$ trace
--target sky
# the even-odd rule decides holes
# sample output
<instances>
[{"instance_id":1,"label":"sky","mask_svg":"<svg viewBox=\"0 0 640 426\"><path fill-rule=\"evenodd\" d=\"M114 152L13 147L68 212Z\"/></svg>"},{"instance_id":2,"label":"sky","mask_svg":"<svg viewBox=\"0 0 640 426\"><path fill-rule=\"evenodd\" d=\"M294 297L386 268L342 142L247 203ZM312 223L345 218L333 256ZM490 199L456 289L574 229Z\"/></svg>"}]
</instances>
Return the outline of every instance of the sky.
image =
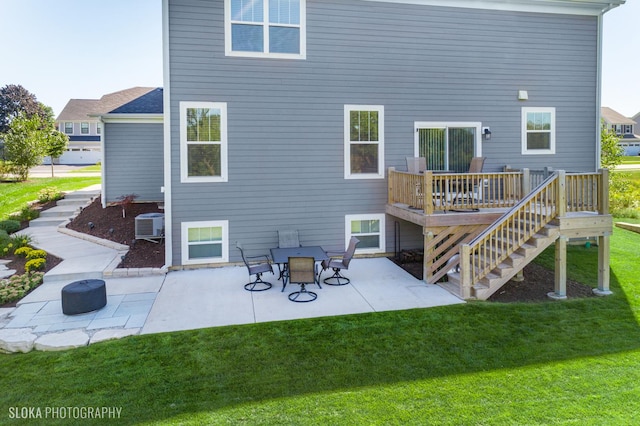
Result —
<instances>
[{"instance_id":1,"label":"sky","mask_svg":"<svg viewBox=\"0 0 640 426\"><path fill-rule=\"evenodd\" d=\"M159 87L163 86L162 67L162 35L161 0L0 0L0 39L3 47L0 53L0 87L10 84L20 84L36 96L40 102L52 107L56 116L61 112L69 99L99 99L102 95L136 86ZM607 13L604 18L602 104L630 117L640 112L640 56L634 51L640 44L640 31L636 30L640 19L640 0L627 0L626 4Z\"/></svg>"}]
</instances>

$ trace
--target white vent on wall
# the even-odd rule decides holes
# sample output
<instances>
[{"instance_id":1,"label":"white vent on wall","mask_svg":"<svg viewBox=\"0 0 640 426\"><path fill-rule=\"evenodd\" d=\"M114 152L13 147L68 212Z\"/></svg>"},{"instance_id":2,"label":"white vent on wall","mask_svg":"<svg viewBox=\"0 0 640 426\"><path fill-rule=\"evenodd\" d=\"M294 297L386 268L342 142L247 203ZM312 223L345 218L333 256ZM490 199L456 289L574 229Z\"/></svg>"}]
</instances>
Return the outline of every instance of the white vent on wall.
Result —
<instances>
[{"instance_id":1,"label":"white vent on wall","mask_svg":"<svg viewBox=\"0 0 640 426\"><path fill-rule=\"evenodd\" d=\"M164 213L147 213L136 216L135 220L135 239L143 239L147 240L160 239L164 237Z\"/></svg>"}]
</instances>

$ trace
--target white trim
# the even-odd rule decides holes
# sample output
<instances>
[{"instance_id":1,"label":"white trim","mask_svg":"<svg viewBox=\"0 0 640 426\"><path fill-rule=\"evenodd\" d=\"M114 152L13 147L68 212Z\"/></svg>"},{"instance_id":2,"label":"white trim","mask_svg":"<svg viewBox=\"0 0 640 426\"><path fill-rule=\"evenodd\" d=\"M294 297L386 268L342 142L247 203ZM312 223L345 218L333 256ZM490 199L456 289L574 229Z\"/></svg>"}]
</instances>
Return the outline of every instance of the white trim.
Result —
<instances>
[{"instance_id":1,"label":"white trim","mask_svg":"<svg viewBox=\"0 0 640 426\"><path fill-rule=\"evenodd\" d=\"M211 182L228 182L227 163L227 104L223 102L190 102L182 101L180 104L179 126L180 132L180 165L181 183ZM221 148L221 165L220 176L209 176L193 177L188 176L188 164L187 147L189 144L187 141L187 130L186 125L187 109L191 108L220 109L220 139L219 143Z\"/></svg>"},{"instance_id":2,"label":"white trim","mask_svg":"<svg viewBox=\"0 0 640 426\"><path fill-rule=\"evenodd\" d=\"M607 1L603 0L363 0L368 1L402 4L413 4L427 6L434 6L477 9L525 12L581 15L596 16L601 15L614 8L624 4L626 0L611 0Z\"/></svg>"},{"instance_id":3,"label":"white trim","mask_svg":"<svg viewBox=\"0 0 640 426\"><path fill-rule=\"evenodd\" d=\"M556 111L555 107L522 107L521 124L521 155L552 155L556 153ZM532 112L551 113L551 127L549 131L550 135L550 149L527 149L527 114Z\"/></svg>"},{"instance_id":4,"label":"white trim","mask_svg":"<svg viewBox=\"0 0 640 426\"><path fill-rule=\"evenodd\" d=\"M121 113L119 114L106 114L98 117L105 123L162 123L165 117L161 114L133 114Z\"/></svg>"},{"instance_id":5,"label":"white trim","mask_svg":"<svg viewBox=\"0 0 640 426\"><path fill-rule=\"evenodd\" d=\"M349 104L344 106L344 179L384 179L384 168L385 162L384 158L385 148L384 140L385 138L384 134L385 130L384 125L384 106L380 105L353 105ZM350 111L378 111L378 141L363 142L363 144L378 144L378 173L361 173L355 174L351 173L350 149L351 145L358 142L350 140Z\"/></svg>"},{"instance_id":6,"label":"white trim","mask_svg":"<svg viewBox=\"0 0 640 426\"><path fill-rule=\"evenodd\" d=\"M106 167L105 158L106 160L105 145L105 141L106 129L104 125L102 125L102 131L99 136L100 136L101 163L101 180L102 184L101 193L101 203L104 209L107 205L107 199L106 195L107 191ZM98 121L102 118L98 117Z\"/></svg>"},{"instance_id":7,"label":"white trim","mask_svg":"<svg viewBox=\"0 0 640 426\"><path fill-rule=\"evenodd\" d=\"M173 238L174 234L172 200L172 175L171 144L172 140L171 131L172 127L171 118L171 106L170 95L171 89L169 35L169 11L168 0L162 0L163 49L163 124L164 150L163 154L164 158L164 194L165 230L165 267L170 267L173 263Z\"/></svg>"},{"instance_id":8,"label":"white trim","mask_svg":"<svg viewBox=\"0 0 640 426\"><path fill-rule=\"evenodd\" d=\"M300 29L300 53L296 54L280 53L274 53L268 52L269 42L269 7L268 0L263 0L267 3L264 9L264 21L255 24L263 27L264 35L264 51L258 52L232 51L232 45L231 28L233 23L231 17L231 0L224 0L225 55L228 56L254 58L293 59L306 60L306 0L300 0L300 25L291 25L279 24L276 26L287 27L294 27Z\"/></svg>"},{"instance_id":9,"label":"white trim","mask_svg":"<svg viewBox=\"0 0 640 426\"><path fill-rule=\"evenodd\" d=\"M356 248L356 253L361 254L371 254L386 253L386 214L354 214L352 215L345 215L345 247L347 247L350 239L353 236L358 237L358 235L351 234L351 224L353 221L372 220L379 220L380 232L376 233L361 234L364 235L379 235L379 247L375 248Z\"/></svg>"},{"instance_id":10,"label":"white trim","mask_svg":"<svg viewBox=\"0 0 640 426\"><path fill-rule=\"evenodd\" d=\"M181 224L181 252L182 256L181 260L181 264L186 265L206 264L217 263L229 263L229 220L219 220L217 221L205 221L183 222ZM207 258L189 259L189 250L188 231L192 228L222 228L221 245L221 257Z\"/></svg>"}]
</instances>

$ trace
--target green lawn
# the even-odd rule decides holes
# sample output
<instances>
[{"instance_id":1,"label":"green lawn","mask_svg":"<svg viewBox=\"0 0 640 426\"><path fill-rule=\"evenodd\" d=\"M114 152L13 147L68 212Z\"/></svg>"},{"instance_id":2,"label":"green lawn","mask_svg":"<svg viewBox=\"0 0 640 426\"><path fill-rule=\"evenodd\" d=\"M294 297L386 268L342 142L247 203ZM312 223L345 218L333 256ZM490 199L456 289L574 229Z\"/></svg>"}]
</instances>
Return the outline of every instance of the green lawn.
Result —
<instances>
[{"instance_id":1,"label":"green lawn","mask_svg":"<svg viewBox=\"0 0 640 426\"><path fill-rule=\"evenodd\" d=\"M640 156L623 156L622 159L622 164L640 164Z\"/></svg>"},{"instance_id":2,"label":"green lawn","mask_svg":"<svg viewBox=\"0 0 640 426\"><path fill-rule=\"evenodd\" d=\"M99 164L94 164L96 165L92 165L84 167L74 170L70 171L70 173L77 173L96 172L100 172L101 170L101 165Z\"/></svg>"},{"instance_id":3,"label":"green lawn","mask_svg":"<svg viewBox=\"0 0 640 426\"><path fill-rule=\"evenodd\" d=\"M614 296L560 302L508 304L479 302L443 307L224 327L133 337L58 353L35 352L0 357L0 423L26 424L23 419L10 419L10 407L66 407L121 407L120 424L345 424L445 424L456 425L479 424L578 424L582 425L637 424L640 407L640 266L637 253L640 235L616 228L611 239L611 286ZM597 273L597 248L569 246L569 276L595 286ZM541 264L553 264L553 249L539 257Z\"/></svg>"},{"instance_id":4,"label":"green lawn","mask_svg":"<svg viewBox=\"0 0 640 426\"><path fill-rule=\"evenodd\" d=\"M29 202L37 199L38 193L41 189L54 186L61 191L70 191L79 189L102 182L100 177L62 177L58 178L45 178L31 179L26 182L17 183L9 182L4 182L0 183L0 220L6 218L9 214L19 211Z\"/></svg>"}]
</instances>

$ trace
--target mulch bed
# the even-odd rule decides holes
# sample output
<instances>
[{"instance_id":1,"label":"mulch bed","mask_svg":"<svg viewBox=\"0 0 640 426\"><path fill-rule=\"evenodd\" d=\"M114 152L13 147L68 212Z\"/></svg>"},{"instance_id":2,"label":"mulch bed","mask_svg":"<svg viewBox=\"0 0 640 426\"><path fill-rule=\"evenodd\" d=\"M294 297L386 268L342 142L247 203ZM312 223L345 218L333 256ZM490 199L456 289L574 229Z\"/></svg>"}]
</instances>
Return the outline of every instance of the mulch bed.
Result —
<instances>
[{"instance_id":1,"label":"mulch bed","mask_svg":"<svg viewBox=\"0 0 640 426\"><path fill-rule=\"evenodd\" d=\"M157 243L144 240L135 240L135 217L143 213L165 212L155 203L134 203L127 206L125 210L125 218L121 206L110 206L102 208L100 200L96 199L89 206L85 207L75 219L67 225L67 228L104 239L127 245L131 248L118 268L127 268L163 267L164 263L165 247L164 239Z\"/></svg>"},{"instance_id":2,"label":"mulch bed","mask_svg":"<svg viewBox=\"0 0 640 426\"><path fill-rule=\"evenodd\" d=\"M521 282L509 281L486 301L499 302L546 302L553 301L546 295L553 291L555 279L554 272L534 263L531 263L524 268L524 281ZM576 298L593 297L594 295L590 286L567 279L567 298ZM423 269L422 262L399 262L392 258L394 262L418 279L422 279Z\"/></svg>"}]
</instances>

